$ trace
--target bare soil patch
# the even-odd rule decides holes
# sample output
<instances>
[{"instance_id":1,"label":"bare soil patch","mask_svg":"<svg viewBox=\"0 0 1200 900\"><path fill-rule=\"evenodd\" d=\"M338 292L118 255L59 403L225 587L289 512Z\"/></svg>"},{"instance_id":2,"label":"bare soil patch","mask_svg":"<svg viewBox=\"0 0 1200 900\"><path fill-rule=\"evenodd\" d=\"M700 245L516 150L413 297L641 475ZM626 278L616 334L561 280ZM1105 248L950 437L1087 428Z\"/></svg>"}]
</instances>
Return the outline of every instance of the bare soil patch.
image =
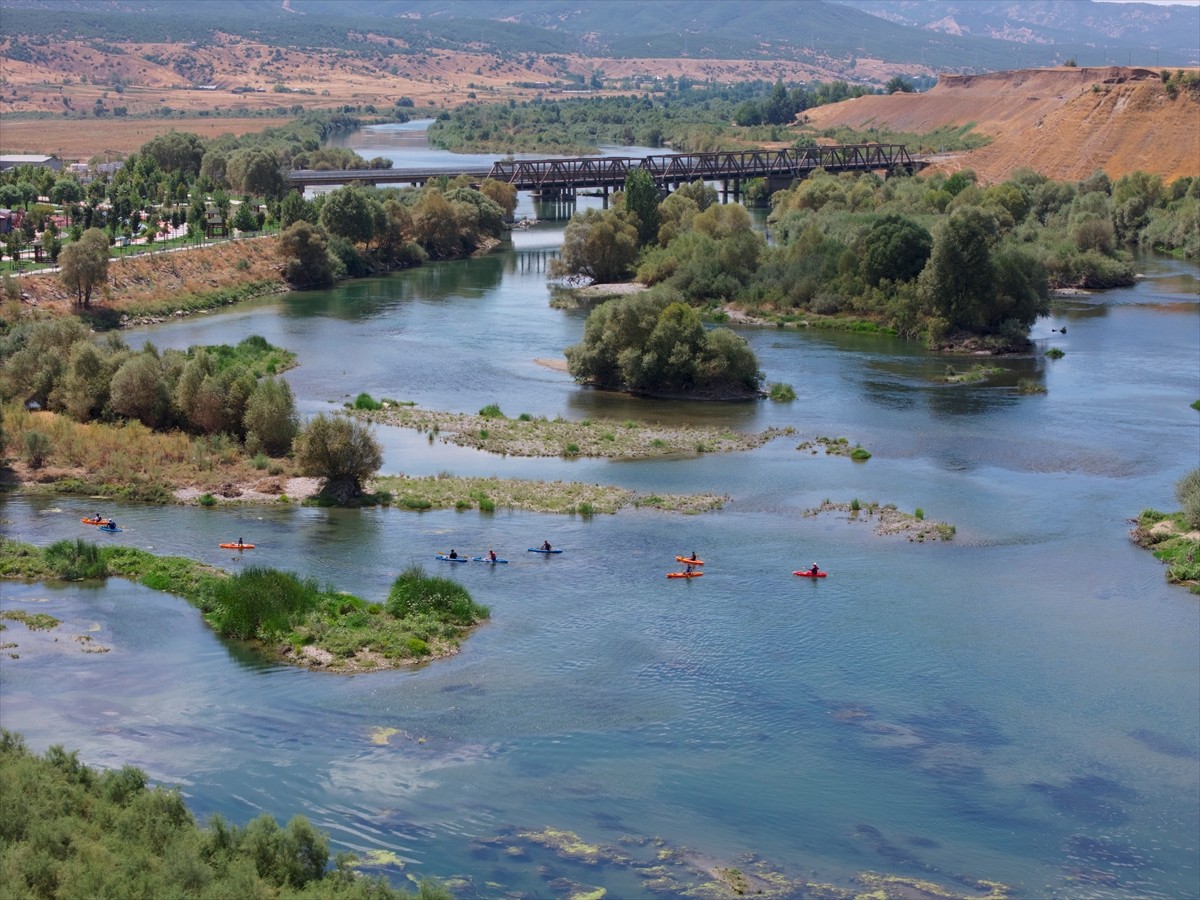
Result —
<instances>
[{"instance_id":1,"label":"bare soil patch","mask_svg":"<svg viewBox=\"0 0 1200 900\"><path fill-rule=\"evenodd\" d=\"M937 86L925 94L870 95L811 110L804 115L817 128L844 126L860 129L876 127L898 131L927 132L943 126L965 126L973 122L976 130L993 138L989 146L940 159L936 167L948 171L971 168L987 183L1002 181L1018 168L1028 167L1057 180L1080 180L1101 169L1114 179L1139 169L1167 179L1200 175L1200 106L1194 94L1184 90L1172 101L1157 72L1148 69L1120 67L1089 68L1065 67L1051 69L1021 70L974 76L942 75Z\"/></svg>"}]
</instances>

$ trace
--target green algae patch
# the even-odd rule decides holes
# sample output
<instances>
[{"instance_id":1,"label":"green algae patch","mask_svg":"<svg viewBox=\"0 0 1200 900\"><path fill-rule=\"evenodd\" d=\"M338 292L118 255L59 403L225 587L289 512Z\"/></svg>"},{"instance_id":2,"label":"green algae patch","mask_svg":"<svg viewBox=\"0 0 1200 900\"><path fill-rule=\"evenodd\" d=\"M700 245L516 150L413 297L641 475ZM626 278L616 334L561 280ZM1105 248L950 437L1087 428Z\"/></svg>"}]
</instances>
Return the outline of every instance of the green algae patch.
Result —
<instances>
[{"instance_id":1,"label":"green algae patch","mask_svg":"<svg viewBox=\"0 0 1200 900\"><path fill-rule=\"evenodd\" d=\"M602 900L607 894L607 890L602 887L593 888L587 887L573 892L568 895L568 900Z\"/></svg>"},{"instance_id":2,"label":"green algae patch","mask_svg":"<svg viewBox=\"0 0 1200 900\"><path fill-rule=\"evenodd\" d=\"M949 889L927 880L868 872L858 873L855 880L866 887L870 893L857 893L854 898L876 898L882 900L958 900L973 898L980 900L1006 900L1010 896L1007 886L993 882L977 882L981 887L988 890L987 894L967 894Z\"/></svg>"},{"instance_id":3,"label":"green algae patch","mask_svg":"<svg viewBox=\"0 0 1200 900\"><path fill-rule=\"evenodd\" d=\"M45 613L30 613L20 610L0 611L0 619L6 619L20 622L25 625L28 629L36 631L49 630L61 624L61 620Z\"/></svg>"},{"instance_id":4,"label":"green algae patch","mask_svg":"<svg viewBox=\"0 0 1200 900\"><path fill-rule=\"evenodd\" d=\"M391 736L399 733L399 729L388 727L375 727L370 732L369 739L372 744L384 746L388 744Z\"/></svg>"},{"instance_id":5,"label":"green algae patch","mask_svg":"<svg viewBox=\"0 0 1200 900\"><path fill-rule=\"evenodd\" d=\"M507 456L532 457L592 457L616 459L638 459L672 457L693 457L701 453L745 451L759 447L776 437L794 432L792 428L772 428L756 433L742 433L726 428L595 419L576 421L524 415L514 418L496 415L489 409L489 415L471 415L389 405L379 410L352 410L348 413L375 423L408 428L428 433L431 439Z\"/></svg>"},{"instance_id":6,"label":"green algae patch","mask_svg":"<svg viewBox=\"0 0 1200 900\"><path fill-rule=\"evenodd\" d=\"M405 861L393 851L381 849L371 849L362 854L359 861L355 864L355 868L388 868L404 870L405 866Z\"/></svg>"},{"instance_id":7,"label":"green algae patch","mask_svg":"<svg viewBox=\"0 0 1200 900\"><path fill-rule=\"evenodd\" d=\"M531 831L521 832L519 836L532 843L554 850L561 856L590 865L595 865L606 855L603 846L585 843L575 832L559 830L549 827L541 831Z\"/></svg>"}]
</instances>

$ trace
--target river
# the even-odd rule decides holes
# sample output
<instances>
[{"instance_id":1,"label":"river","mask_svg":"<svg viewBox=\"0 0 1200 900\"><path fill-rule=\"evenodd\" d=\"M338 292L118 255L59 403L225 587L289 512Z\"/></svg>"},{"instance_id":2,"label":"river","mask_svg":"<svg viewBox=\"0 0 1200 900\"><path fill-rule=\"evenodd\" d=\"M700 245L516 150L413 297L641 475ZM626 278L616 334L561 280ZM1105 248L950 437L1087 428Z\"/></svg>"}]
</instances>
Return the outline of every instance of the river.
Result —
<instances>
[{"instance_id":1,"label":"river","mask_svg":"<svg viewBox=\"0 0 1200 900\"><path fill-rule=\"evenodd\" d=\"M1172 486L1200 457L1200 273L1196 264L1145 256L1136 286L1058 303L1034 328L1037 355L1000 361L1007 374L983 385L934 383L949 360L890 337L743 328L769 379L793 384L797 401L722 405L641 400L590 390L535 362L580 339L585 313L550 308L545 268L562 238L561 221L518 232L492 255L263 300L125 335L131 346L232 343L256 333L299 354L289 378L304 415L332 408L362 392L468 413L497 402L506 414L701 422L749 430L792 424L797 432L752 452L650 462L500 458L381 428L385 471L585 480L659 492L718 492L731 498L722 512L689 517L637 510L590 518L507 512L105 506L127 529L115 540L232 567L246 565L215 546L241 534L258 545L253 561L310 575L376 599L404 567L445 550L498 550L510 565L451 567L493 616L453 657L407 671L340 677L273 664L213 635L184 601L115 579L103 585L3 584L1 606L47 612L65 621L55 632L33 634L10 622L19 658L2 658L3 724L40 750L60 742L96 765L137 764L159 782L179 786L197 816L307 815L340 849L391 853L388 877L451 877L460 896L558 897L600 885L613 897L655 897L653 874L675 879L666 896L702 881L704 860L753 871L748 853L792 879L849 886L866 870L931 881L972 896L974 880L1005 882L1014 897L1192 898L1200 894L1200 604L1129 540L1129 519L1145 507L1174 508ZM953 543L913 544L837 514L803 515L824 499L887 502L957 526ZM91 500L0 497L6 533L39 544L78 535ZM795 449L814 435L845 436L875 454L866 464ZM546 849L548 828L609 849L590 863ZM703 579L667 581L675 554L697 551L707 562ZM818 583L790 574L815 560L832 574ZM384 138L369 132L348 141L367 157ZM551 559L524 552L547 538L565 553ZM1018 394L1021 377L1044 383L1046 394ZM687 851L659 860L656 838ZM82 653L81 634L110 652Z\"/></svg>"}]
</instances>

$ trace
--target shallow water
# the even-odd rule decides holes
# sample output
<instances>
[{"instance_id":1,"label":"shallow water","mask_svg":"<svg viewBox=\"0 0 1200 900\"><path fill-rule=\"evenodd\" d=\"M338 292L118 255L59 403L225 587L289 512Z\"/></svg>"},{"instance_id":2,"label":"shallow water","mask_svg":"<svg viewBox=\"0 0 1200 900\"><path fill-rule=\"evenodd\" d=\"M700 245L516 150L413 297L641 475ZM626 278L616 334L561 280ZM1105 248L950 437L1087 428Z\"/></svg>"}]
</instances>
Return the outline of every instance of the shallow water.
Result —
<instances>
[{"instance_id":1,"label":"shallow water","mask_svg":"<svg viewBox=\"0 0 1200 900\"><path fill-rule=\"evenodd\" d=\"M362 392L470 413L494 401L507 413L717 423L748 430L791 424L798 432L750 453L647 462L498 458L382 428L386 471L587 480L657 492L714 491L731 496L723 512L689 518L635 510L590 519L505 512L105 506L128 530L105 539L235 567L255 562L301 572L375 599L411 560L435 567L434 552L498 550L509 566L446 566L493 614L456 657L408 671L344 677L279 667L211 634L186 602L132 585L2 585L2 607L51 612L65 625L41 636L8 623L19 659L2 658L3 722L39 749L62 742L91 764L138 764L160 782L180 785L198 816L308 815L343 849L394 851L416 876L467 877L463 895L565 896L567 882L608 887L610 897L650 896L648 884L624 864L579 865L533 845L516 832L560 828L635 856L654 851L618 839L658 837L725 864L754 852L793 878L846 884L860 870L900 873L965 890L963 878L1007 882L1017 897L1195 897L1200 890L1200 604L1183 589L1165 585L1161 564L1128 541L1129 518L1145 507L1172 508L1172 483L1200 457L1200 304L1196 265L1146 257L1136 287L1059 304L1034 330L1038 354L1000 362L1011 374L986 384L947 386L930 381L948 362L905 342L870 336L744 329L769 379L794 384L797 402L718 405L640 400L576 387L566 375L534 363L579 339L585 314L550 309L544 264L561 236L561 223L521 232L497 255L282 297L125 335L130 344L232 343L252 332L298 352L301 365L288 376L306 415ZM954 543L927 545L873 534L869 522L802 514L825 499L890 502L958 526ZM92 500L0 498L6 533L39 544L82 534ZM865 465L796 451L797 443L820 433L860 441L875 454ZM703 579L667 581L674 555L695 549L707 562ZM215 546L241 534L258 547L241 557ZM816 583L790 575L815 560L832 575ZM551 559L524 552L546 538L566 551ZM1042 379L1046 395L1017 395L1020 377ZM110 651L84 654L78 634ZM1067 352L1055 362L1040 355L1050 345Z\"/></svg>"}]
</instances>

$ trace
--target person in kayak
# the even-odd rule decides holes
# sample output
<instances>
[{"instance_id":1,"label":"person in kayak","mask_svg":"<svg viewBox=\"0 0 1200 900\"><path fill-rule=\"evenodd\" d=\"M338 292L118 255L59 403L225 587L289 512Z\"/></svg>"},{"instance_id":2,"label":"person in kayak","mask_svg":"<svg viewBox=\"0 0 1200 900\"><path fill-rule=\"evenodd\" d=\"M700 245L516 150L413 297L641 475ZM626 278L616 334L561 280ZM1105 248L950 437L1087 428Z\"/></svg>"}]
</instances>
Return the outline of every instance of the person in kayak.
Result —
<instances>
[{"instance_id":1,"label":"person in kayak","mask_svg":"<svg viewBox=\"0 0 1200 900\"><path fill-rule=\"evenodd\" d=\"M818 565L814 562L811 567L810 572L814 577L820 572Z\"/></svg>"},{"instance_id":2,"label":"person in kayak","mask_svg":"<svg viewBox=\"0 0 1200 900\"><path fill-rule=\"evenodd\" d=\"M542 551L546 552L550 552L552 549L551 545L549 541L544 541L542 547L541 546Z\"/></svg>"},{"instance_id":3,"label":"person in kayak","mask_svg":"<svg viewBox=\"0 0 1200 900\"><path fill-rule=\"evenodd\" d=\"M694 551L691 555L690 559L694 561L698 559L698 557L696 551Z\"/></svg>"},{"instance_id":4,"label":"person in kayak","mask_svg":"<svg viewBox=\"0 0 1200 900\"><path fill-rule=\"evenodd\" d=\"M489 561L495 562L497 559L497 555L493 549L489 549L488 553L488 557Z\"/></svg>"},{"instance_id":5,"label":"person in kayak","mask_svg":"<svg viewBox=\"0 0 1200 900\"><path fill-rule=\"evenodd\" d=\"M458 555L455 549L452 548L449 553L448 556L449 559L457 559Z\"/></svg>"}]
</instances>

